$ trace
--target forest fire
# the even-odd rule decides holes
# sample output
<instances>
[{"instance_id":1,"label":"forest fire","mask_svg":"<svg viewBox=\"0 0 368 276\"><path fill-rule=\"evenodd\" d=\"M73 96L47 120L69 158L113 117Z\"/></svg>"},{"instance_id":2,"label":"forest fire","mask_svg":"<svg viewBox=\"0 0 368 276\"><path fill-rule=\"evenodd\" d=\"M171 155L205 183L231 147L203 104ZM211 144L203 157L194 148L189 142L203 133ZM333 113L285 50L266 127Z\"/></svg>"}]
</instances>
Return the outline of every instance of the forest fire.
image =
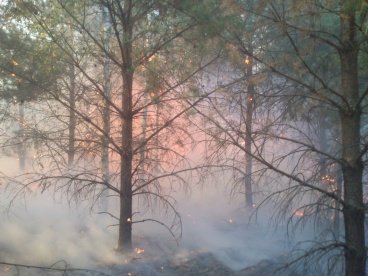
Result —
<instances>
[{"instance_id":1,"label":"forest fire","mask_svg":"<svg viewBox=\"0 0 368 276\"><path fill-rule=\"evenodd\" d=\"M244 59L244 63L247 65L251 64L250 63L250 60L248 56Z\"/></svg>"},{"instance_id":2,"label":"forest fire","mask_svg":"<svg viewBox=\"0 0 368 276\"><path fill-rule=\"evenodd\" d=\"M135 252L138 254L142 254L146 251L142 248L135 248Z\"/></svg>"},{"instance_id":3,"label":"forest fire","mask_svg":"<svg viewBox=\"0 0 368 276\"><path fill-rule=\"evenodd\" d=\"M299 218L304 217L304 211L300 210L296 210L294 213L294 216L299 217Z\"/></svg>"},{"instance_id":4,"label":"forest fire","mask_svg":"<svg viewBox=\"0 0 368 276\"><path fill-rule=\"evenodd\" d=\"M335 178L331 175L326 175L322 177L322 181L326 184L329 185L333 185L335 182Z\"/></svg>"},{"instance_id":5,"label":"forest fire","mask_svg":"<svg viewBox=\"0 0 368 276\"><path fill-rule=\"evenodd\" d=\"M288 264L306 261L304 275L346 275L361 276L367 274L366 243L366 190L368 162L368 71L367 0L291 1L262 0L178 1L134 1L0 0L0 142L0 234L0 275L30 275L27 270L44 271L42 264L67 274L72 267L98 268L110 275L147 275L164 269L166 275L231 275L264 259L275 261L275 257L286 254ZM271 221L279 233L265 240ZM298 237L288 243L289 232L302 227ZM306 252L300 257L292 252L299 242ZM187 255L179 263L172 264L182 252Z\"/></svg>"}]
</instances>

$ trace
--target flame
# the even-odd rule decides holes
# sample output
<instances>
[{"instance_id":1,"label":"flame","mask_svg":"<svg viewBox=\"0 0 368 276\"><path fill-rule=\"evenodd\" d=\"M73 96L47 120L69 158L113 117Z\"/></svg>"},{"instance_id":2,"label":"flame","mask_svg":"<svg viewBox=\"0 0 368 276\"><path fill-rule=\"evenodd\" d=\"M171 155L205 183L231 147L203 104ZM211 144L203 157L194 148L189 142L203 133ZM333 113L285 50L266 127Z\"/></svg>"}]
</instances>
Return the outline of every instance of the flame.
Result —
<instances>
[{"instance_id":1,"label":"flame","mask_svg":"<svg viewBox=\"0 0 368 276\"><path fill-rule=\"evenodd\" d=\"M142 248L135 248L135 252L138 254L143 254L145 250Z\"/></svg>"},{"instance_id":2,"label":"flame","mask_svg":"<svg viewBox=\"0 0 368 276\"><path fill-rule=\"evenodd\" d=\"M153 56L149 57L148 61L152 61L156 59L156 55L151 55Z\"/></svg>"},{"instance_id":3,"label":"flame","mask_svg":"<svg viewBox=\"0 0 368 276\"><path fill-rule=\"evenodd\" d=\"M247 56L244 61L244 62L246 65L250 64L250 60L248 56Z\"/></svg>"},{"instance_id":4,"label":"flame","mask_svg":"<svg viewBox=\"0 0 368 276\"><path fill-rule=\"evenodd\" d=\"M303 217L304 215L304 211L298 210L294 212L294 216L299 217Z\"/></svg>"},{"instance_id":5,"label":"flame","mask_svg":"<svg viewBox=\"0 0 368 276\"><path fill-rule=\"evenodd\" d=\"M130 217L129 219L128 217L127 222L131 223L132 221Z\"/></svg>"},{"instance_id":6,"label":"flame","mask_svg":"<svg viewBox=\"0 0 368 276\"><path fill-rule=\"evenodd\" d=\"M333 176L329 175L324 175L326 176L322 176L322 180L325 184L329 184L331 185L335 183L335 180Z\"/></svg>"}]
</instances>

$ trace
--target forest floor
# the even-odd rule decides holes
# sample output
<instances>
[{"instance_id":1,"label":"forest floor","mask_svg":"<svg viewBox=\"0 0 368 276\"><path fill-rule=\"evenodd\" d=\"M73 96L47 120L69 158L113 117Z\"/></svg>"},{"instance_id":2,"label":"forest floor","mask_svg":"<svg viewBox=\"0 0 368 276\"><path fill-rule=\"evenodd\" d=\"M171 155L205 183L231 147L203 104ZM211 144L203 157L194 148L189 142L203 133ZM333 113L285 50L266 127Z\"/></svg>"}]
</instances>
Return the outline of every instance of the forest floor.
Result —
<instances>
[{"instance_id":1,"label":"forest floor","mask_svg":"<svg viewBox=\"0 0 368 276\"><path fill-rule=\"evenodd\" d=\"M274 271L288 263L286 255L299 239L285 234L285 227L272 225L265 214L259 213L255 221L252 216L226 208L220 202L218 208L204 203L208 210L203 211L203 206L192 205L183 207L181 211L183 230L179 246L168 232L159 225L144 223L135 225L133 243L136 252L128 256L116 254L113 249L116 245L116 229L105 227L112 222L100 221L84 212L70 211L65 207L37 198L27 205L26 211L21 208L11 219L4 217L0 226L0 276L34 276L39 275L56 276L63 275L80 276L84 275L155 276L204 275L233 276L260 276L274 275ZM1 264L1 261L28 265L50 267L55 269L42 269ZM296 235L303 239L308 236L304 231ZM280 275L299 275L282 271Z\"/></svg>"},{"instance_id":2,"label":"forest floor","mask_svg":"<svg viewBox=\"0 0 368 276\"><path fill-rule=\"evenodd\" d=\"M194 276L202 275L205 276L261 276L276 275L277 273L280 275L290 275L298 276L297 274L282 269L284 268L285 260L282 256L272 259L263 260L251 266L249 266L239 270L235 270L229 267L220 260L213 254L209 252L194 252L190 252L190 256L180 259L175 259L162 262L146 263L142 265L139 260L137 260L126 266L117 266L111 267L109 272L106 273L109 275L146 276L154 276L158 275L165 276L181 276L179 275Z\"/></svg>"},{"instance_id":3,"label":"forest floor","mask_svg":"<svg viewBox=\"0 0 368 276\"><path fill-rule=\"evenodd\" d=\"M282 248L276 248L276 244L282 244L281 240L274 241L267 235L262 232L263 242L260 241L261 228L256 227L252 230L249 229L239 237L244 225L236 225L227 223L213 229L206 229L204 236L196 237L192 235L190 243L182 241L183 245L178 247L172 242L168 245L168 239L164 240L160 234L146 236L142 235L135 238L135 253L128 255L120 255L117 261L108 262L95 259L91 270L59 271L4 265L0 265L0 276L11 276L15 275L26 276L40 275L51 276L67 275L76 276L104 276L108 275L131 276L195 276L199 275L207 276L262 276L275 275L275 271L282 275L298 276L298 274L280 270L287 262L287 257L282 252ZM65 263L60 262L53 267L60 269L65 268ZM74 265L68 268L78 267ZM258 231L258 235L253 234Z\"/></svg>"},{"instance_id":4,"label":"forest floor","mask_svg":"<svg viewBox=\"0 0 368 276\"><path fill-rule=\"evenodd\" d=\"M270 260L264 260L252 266L239 270L234 270L224 264L220 261L212 254L208 252L191 252L191 257L183 259L180 261L176 260L149 262L136 259L128 265L113 265L106 267L100 267L95 270L63 271L57 271L19 267L12 267L8 265L0 265L0 276L6 276L21 275L28 276L32 275L49 276L65 275L78 276L104 276L109 275L113 276L117 275L122 276L180 276L182 275L189 276L262 276L275 275L275 273L279 273L278 275L298 276L298 274L280 270L283 266L283 262L282 258Z\"/></svg>"},{"instance_id":5,"label":"forest floor","mask_svg":"<svg viewBox=\"0 0 368 276\"><path fill-rule=\"evenodd\" d=\"M246 227L244 223L240 224L226 222L224 223L217 223L214 228L208 228L204 229L201 225L196 224L197 228L203 230L203 235L198 236L198 232L188 234L191 238L191 242L183 241L183 246L176 248L171 246L169 250L167 245L162 243L159 237L142 237L138 239L136 251L140 253L132 257L123 265L114 264L103 270L109 275L146 276L199 276L266 276L270 275L299 276L295 271L287 270L288 259L287 254L290 248L287 245L287 239L283 239L281 233L274 233L270 230L265 230L263 225L255 225Z\"/></svg>"}]
</instances>

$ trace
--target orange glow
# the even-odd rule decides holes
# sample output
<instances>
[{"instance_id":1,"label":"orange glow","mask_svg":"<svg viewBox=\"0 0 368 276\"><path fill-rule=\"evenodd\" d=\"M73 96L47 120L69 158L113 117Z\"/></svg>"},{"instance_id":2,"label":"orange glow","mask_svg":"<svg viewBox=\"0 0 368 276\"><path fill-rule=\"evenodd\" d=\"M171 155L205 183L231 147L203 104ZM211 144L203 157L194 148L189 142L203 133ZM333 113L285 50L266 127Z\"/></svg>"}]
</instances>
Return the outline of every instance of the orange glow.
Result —
<instances>
[{"instance_id":1,"label":"orange glow","mask_svg":"<svg viewBox=\"0 0 368 276\"><path fill-rule=\"evenodd\" d=\"M153 56L149 57L148 61L152 61L157 57L155 55L151 55Z\"/></svg>"},{"instance_id":2,"label":"orange glow","mask_svg":"<svg viewBox=\"0 0 368 276\"><path fill-rule=\"evenodd\" d=\"M322 177L322 181L326 184L330 184L330 185L335 183L335 180L333 176L329 175L326 175Z\"/></svg>"},{"instance_id":3,"label":"orange glow","mask_svg":"<svg viewBox=\"0 0 368 276\"><path fill-rule=\"evenodd\" d=\"M247 56L244 61L244 62L246 65L250 64L250 60L248 56Z\"/></svg>"},{"instance_id":4,"label":"orange glow","mask_svg":"<svg viewBox=\"0 0 368 276\"><path fill-rule=\"evenodd\" d=\"M135 248L135 252L138 254L143 254L145 250L142 248Z\"/></svg>"},{"instance_id":5,"label":"orange glow","mask_svg":"<svg viewBox=\"0 0 368 276\"><path fill-rule=\"evenodd\" d=\"M294 216L299 217L303 217L304 215L304 211L298 210L294 212Z\"/></svg>"},{"instance_id":6,"label":"orange glow","mask_svg":"<svg viewBox=\"0 0 368 276\"><path fill-rule=\"evenodd\" d=\"M11 60L11 64L15 66L18 66L18 64L15 60Z\"/></svg>"},{"instance_id":7,"label":"orange glow","mask_svg":"<svg viewBox=\"0 0 368 276\"><path fill-rule=\"evenodd\" d=\"M154 91L150 91L149 93L151 98L152 98L156 97L156 93Z\"/></svg>"}]
</instances>

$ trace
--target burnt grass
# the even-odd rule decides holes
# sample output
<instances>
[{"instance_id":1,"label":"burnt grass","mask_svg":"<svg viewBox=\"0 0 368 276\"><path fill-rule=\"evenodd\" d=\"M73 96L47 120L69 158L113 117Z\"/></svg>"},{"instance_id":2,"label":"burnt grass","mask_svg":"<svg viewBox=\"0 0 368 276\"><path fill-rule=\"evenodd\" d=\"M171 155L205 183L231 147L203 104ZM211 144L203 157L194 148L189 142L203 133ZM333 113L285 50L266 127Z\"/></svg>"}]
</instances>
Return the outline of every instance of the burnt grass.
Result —
<instances>
[{"instance_id":1,"label":"burnt grass","mask_svg":"<svg viewBox=\"0 0 368 276\"><path fill-rule=\"evenodd\" d=\"M193 251L184 257L179 259L175 258L164 262L157 261L153 262L148 262L141 259L137 259L130 261L128 265L111 267L107 275L114 275L141 276L153 276L157 275L168 276L178 276L182 275L191 276L196 276L200 275L209 276L266 276L271 275L300 276L294 271L285 270L285 257L281 256L274 259L266 259L259 262L254 265L246 267L240 270L234 270L229 267L216 258L211 252L197 252Z\"/></svg>"}]
</instances>

